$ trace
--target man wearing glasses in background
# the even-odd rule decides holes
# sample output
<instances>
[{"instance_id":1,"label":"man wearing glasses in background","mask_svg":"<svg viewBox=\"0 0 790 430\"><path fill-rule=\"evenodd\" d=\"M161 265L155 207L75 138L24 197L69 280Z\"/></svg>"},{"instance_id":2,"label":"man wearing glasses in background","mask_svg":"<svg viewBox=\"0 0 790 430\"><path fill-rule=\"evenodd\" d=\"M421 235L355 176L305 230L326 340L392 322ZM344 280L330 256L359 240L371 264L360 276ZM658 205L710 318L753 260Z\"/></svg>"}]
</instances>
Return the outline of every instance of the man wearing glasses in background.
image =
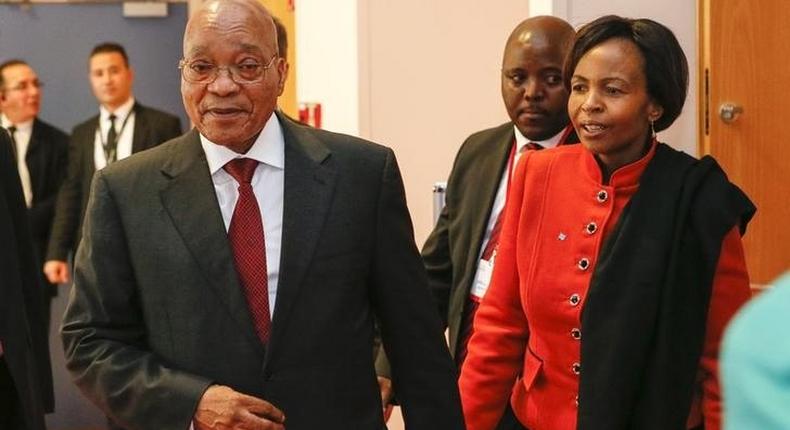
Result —
<instances>
[{"instance_id":1,"label":"man wearing glasses in background","mask_svg":"<svg viewBox=\"0 0 790 430\"><path fill-rule=\"evenodd\" d=\"M41 105L42 84L33 68L23 60L15 59L0 64L0 125L8 131L12 142L11 146L22 186L25 203L28 209L28 214L37 261L42 264L50 237L56 197L65 176L68 145L68 136L60 130L38 118ZM57 285L48 284L44 293L45 303L49 304L57 293ZM45 327L49 326L49 305L44 307ZM49 405L50 412L53 405Z\"/></svg>"},{"instance_id":2,"label":"man wearing glasses in background","mask_svg":"<svg viewBox=\"0 0 790 430\"><path fill-rule=\"evenodd\" d=\"M141 105L132 95L134 73L125 50L121 45L114 43L103 43L94 47L89 58L89 78L92 90L99 103L99 114L76 126L72 133L68 159L67 176L57 198L52 235L47 251L44 272L51 283L66 283L70 280L67 261L70 253L75 251L80 240L83 219L88 200L91 180L95 171L135 153L155 146L181 134L180 119L173 115Z\"/></svg>"},{"instance_id":3,"label":"man wearing glasses in background","mask_svg":"<svg viewBox=\"0 0 790 430\"><path fill-rule=\"evenodd\" d=\"M383 419L372 354L374 321L378 319L409 430L455 430L464 428L454 371L414 239L400 173L392 150L357 138L302 126L274 111L285 81L285 61L278 56L277 39L271 16L257 0L211 0L192 15L184 35L181 90L185 108L197 130L96 173L82 243L77 254L73 288L62 329L68 367L81 390L123 428L169 430L243 429L306 430L382 429Z\"/></svg>"}]
</instances>

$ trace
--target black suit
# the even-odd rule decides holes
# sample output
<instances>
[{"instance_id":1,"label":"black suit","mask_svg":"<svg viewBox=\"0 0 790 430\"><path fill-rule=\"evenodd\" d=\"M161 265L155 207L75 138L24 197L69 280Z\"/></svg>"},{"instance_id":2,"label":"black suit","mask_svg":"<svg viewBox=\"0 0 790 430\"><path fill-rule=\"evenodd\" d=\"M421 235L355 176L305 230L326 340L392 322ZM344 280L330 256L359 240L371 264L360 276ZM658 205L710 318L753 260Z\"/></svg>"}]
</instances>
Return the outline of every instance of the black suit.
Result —
<instances>
[{"instance_id":1,"label":"black suit","mask_svg":"<svg viewBox=\"0 0 790 430\"><path fill-rule=\"evenodd\" d=\"M47 331L44 325L43 292L40 268L35 259L21 186L12 151L10 139L4 130L0 129L0 244L0 331L3 353L0 357L0 428L11 430L23 429L44 430L44 412L52 410L54 401L49 356Z\"/></svg>"},{"instance_id":2,"label":"black suit","mask_svg":"<svg viewBox=\"0 0 790 430\"><path fill-rule=\"evenodd\" d=\"M354 138L301 126L278 115L285 137L284 204L279 280L270 341L265 348L258 339L238 277L205 156L196 131L111 166L95 175L83 241L77 255L73 293L64 318L63 335L68 365L81 389L118 423L132 429L184 430L188 427L198 401L209 384L218 383L267 400L285 412L288 430L339 429L382 429L383 419L372 354L374 319L380 320L383 340L393 362L394 377L410 429L463 429L463 423L453 365L446 347L416 246L399 171L392 150Z\"/></svg>"},{"instance_id":3,"label":"black suit","mask_svg":"<svg viewBox=\"0 0 790 430\"><path fill-rule=\"evenodd\" d=\"M65 178L68 146L68 135L56 128L36 118L33 124L32 132L25 159L30 176L32 188L32 204L28 211L37 257L43 261L45 257L51 231L57 195L59 189ZM57 291L54 285L50 285L48 295L55 295Z\"/></svg>"},{"instance_id":4,"label":"black suit","mask_svg":"<svg viewBox=\"0 0 790 430\"><path fill-rule=\"evenodd\" d=\"M76 126L71 135L66 179L57 197L56 205L51 237L46 255L46 260L66 261L70 253L76 249L81 236L82 224L89 197L91 179L95 171L94 150L96 130L99 126L99 116L97 115ZM135 122L132 141L132 153L136 153L153 147L181 134L180 119L176 116L135 103L133 110L135 114Z\"/></svg>"}]
</instances>

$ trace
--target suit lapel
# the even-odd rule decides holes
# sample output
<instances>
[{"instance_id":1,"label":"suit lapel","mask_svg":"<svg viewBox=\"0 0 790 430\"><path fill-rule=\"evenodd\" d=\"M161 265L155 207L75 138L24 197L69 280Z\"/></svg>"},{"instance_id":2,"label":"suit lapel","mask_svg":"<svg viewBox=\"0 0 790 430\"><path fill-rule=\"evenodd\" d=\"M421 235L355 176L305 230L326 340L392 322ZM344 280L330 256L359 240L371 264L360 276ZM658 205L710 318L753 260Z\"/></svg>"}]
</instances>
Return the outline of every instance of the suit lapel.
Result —
<instances>
[{"instance_id":1,"label":"suit lapel","mask_svg":"<svg viewBox=\"0 0 790 430\"><path fill-rule=\"evenodd\" d=\"M33 123L31 135L29 144L27 149L26 156L26 161L28 162L28 166L30 169L30 162L27 157L29 157L40 149L43 144L41 133L41 126L38 119L36 118Z\"/></svg>"},{"instance_id":2,"label":"suit lapel","mask_svg":"<svg viewBox=\"0 0 790 430\"><path fill-rule=\"evenodd\" d=\"M219 302L224 305L243 333L263 352L263 347L254 330L254 326L243 290L239 282L232 254L204 153L196 130L183 137L183 142L173 154L169 162L163 169L163 173L172 180L160 193L163 205L200 270L216 294Z\"/></svg>"},{"instance_id":3,"label":"suit lapel","mask_svg":"<svg viewBox=\"0 0 790 430\"><path fill-rule=\"evenodd\" d=\"M83 188L87 195L92 177L96 169L95 155L96 137L97 130L99 130L99 117L98 115L91 119L88 126L81 130L81 134L77 140L85 143L81 146L82 150L82 160L85 166L86 166L83 184ZM87 202L87 197L84 198Z\"/></svg>"},{"instance_id":4,"label":"suit lapel","mask_svg":"<svg viewBox=\"0 0 790 430\"><path fill-rule=\"evenodd\" d=\"M44 138L41 134L41 126L37 117L33 123L30 140L28 146L25 156L25 162L29 172L34 201L37 201L37 196L43 192L37 188L39 183L43 183L42 179L46 169L46 162L45 158L39 157L35 154L39 151L43 149L44 142ZM44 162L44 166L40 165Z\"/></svg>"},{"instance_id":5,"label":"suit lapel","mask_svg":"<svg viewBox=\"0 0 790 430\"><path fill-rule=\"evenodd\" d=\"M335 181L335 170L327 163L331 153L322 142L304 128L295 124L278 114L278 118L283 130L285 141L284 200L280 271L270 344L270 350L277 351L277 345L286 340L283 336L293 305L297 300L324 224L327 212L331 204Z\"/></svg>"},{"instance_id":6,"label":"suit lapel","mask_svg":"<svg viewBox=\"0 0 790 430\"><path fill-rule=\"evenodd\" d=\"M467 267L474 271L477 266L476 258L485 236L485 230L492 212L493 206L502 176L507 165L509 153L514 141L514 131L512 123L508 123L501 126L490 143L490 150L487 155L475 161L476 169L482 173L479 178L480 199L476 202L485 202L487 210L482 211L478 210L470 211L469 219L464 221L459 225L467 225L472 226L471 235L474 247L473 251L468 253ZM497 174L491 174L487 172L500 172Z\"/></svg>"},{"instance_id":7,"label":"suit lapel","mask_svg":"<svg viewBox=\"0 0 790 430\"><path fill-rule=\"evenodd\" d=\"M132 145L132 154L139 152L148 148L149 142L148 136L149 134L149 123L144 116L143 108L139 103L135 102L133 109L135 116L135 124L133 132Z\"/></svg>"}]
</instances>

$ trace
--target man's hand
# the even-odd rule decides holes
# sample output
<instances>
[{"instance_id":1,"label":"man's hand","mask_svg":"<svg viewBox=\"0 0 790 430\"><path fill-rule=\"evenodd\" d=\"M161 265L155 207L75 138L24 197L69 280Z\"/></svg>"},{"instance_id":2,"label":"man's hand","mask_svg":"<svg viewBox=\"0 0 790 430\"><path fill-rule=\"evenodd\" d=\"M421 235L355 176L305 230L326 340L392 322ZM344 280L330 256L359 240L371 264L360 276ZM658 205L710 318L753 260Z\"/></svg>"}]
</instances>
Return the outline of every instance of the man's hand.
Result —
<instances>
[{"instance_id":1,"label":"man's hand","mask_svg":"<svg viewBox=\"0 0 790 430\"><path fill-rule=\"evenodd\" d=\"M53 284L68 283L70 278L67 261L50 260L44 263L43 271L49 282Z\"/></svg>"},{"instance_id":2,"label":"man's hand","mask_svg":"<svg viewBox=\"0 0 790 430\"><path fill-rule=\"evenodd\" d=\"M391 402L393 395L392 384L391 379L379 376L377 377L380 390L385 424L388 421L392 413L393 405L389 402Z\"/></svg>"},{"instance_id":3,"label":"man's hand","mask_svg":"<svg viewBox=\"0 0 790 430\"><path fill-rule=\"evenodd\" d=\"M204 393L197 408L194 418L194 426L196 430L230 430L234 429L257 430L285 430L284 424L285 416L282 411L266 401L239 393L226 386L212 385Z\"/></svg>"}]
</instances>

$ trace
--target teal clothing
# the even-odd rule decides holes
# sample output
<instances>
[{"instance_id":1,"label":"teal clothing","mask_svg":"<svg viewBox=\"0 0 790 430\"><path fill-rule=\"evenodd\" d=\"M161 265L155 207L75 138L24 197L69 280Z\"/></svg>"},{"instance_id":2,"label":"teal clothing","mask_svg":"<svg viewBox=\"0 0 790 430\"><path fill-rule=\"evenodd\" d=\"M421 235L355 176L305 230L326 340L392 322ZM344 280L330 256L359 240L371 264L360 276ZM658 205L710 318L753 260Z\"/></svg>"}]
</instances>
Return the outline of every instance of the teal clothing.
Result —
<instances>
[{"instance_id":1,"label":"teal clothing","mask_svg":"<svg viewBox=\"0 0 790 430\"><path fill-rule=\"evenodd\" d=\"M747 430L752 429L769 430L790 429L790 336L788 332L790 325L790 270L775 283L774 287L764 292L745 306L733 320L724 337L721 356L721 371L724 401L724 430Z\"/></svg>"}]
</instances>

